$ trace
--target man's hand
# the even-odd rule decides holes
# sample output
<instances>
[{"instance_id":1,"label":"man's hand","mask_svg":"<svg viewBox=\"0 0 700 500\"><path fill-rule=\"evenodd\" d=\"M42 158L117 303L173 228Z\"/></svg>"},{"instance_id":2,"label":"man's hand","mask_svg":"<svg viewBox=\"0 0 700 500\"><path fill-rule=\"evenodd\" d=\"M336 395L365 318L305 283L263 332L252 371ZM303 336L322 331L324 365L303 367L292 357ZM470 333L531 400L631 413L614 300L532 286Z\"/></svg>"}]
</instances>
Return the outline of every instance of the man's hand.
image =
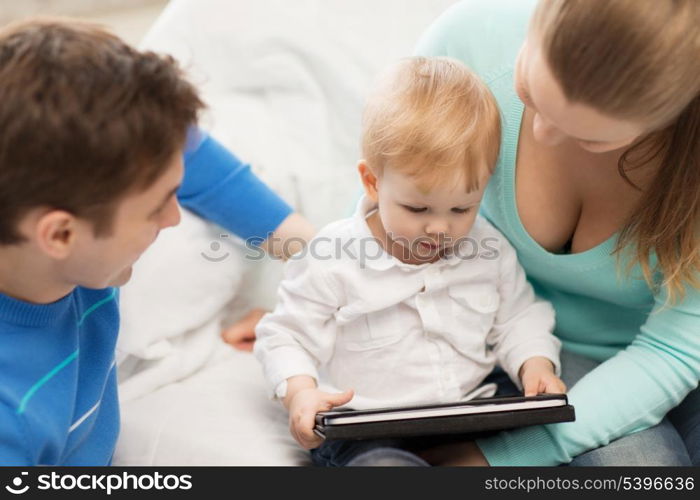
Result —
<instances>
[{"instance_id":1,"label":"man's hand","mask_svg":"<svg viewBox=\"0 0 700 500\"><path fill-rule=\"evenodd\" d=\"M221 335L223 340L235 348L244 351L252 351L255 340L255 328L260 319L268 312L263 309L256 308L251 310L246 316L226 329L222 331Z\"/></svg>"},{"instance_id":2,"label":"man's hand","mask_svg":"<svg viewBox=\"0 0 700 500\"><path fill-rule=\"evenodd\" d=\"M312 431L315 424L315 417L318 412L327 411L347 403L353 398L353 390L348 390L342 393L332 394L321 391L315 387L301 389L284 399L288 402L290 431L292 435L301 446L306 449L312 449L318 447L323 440Z\"/></svg>"},{"instance_id":3,"label":"man's hand","mask_svg":"<svg viewBox=\"0 0 700 500\"><path fill-rule=\"evenodd\" d=\"M567 389L566 386L560 378L555 375L553 363L549 359L542 357L534 357L525 361L520 368L519 374L525 396L533 396L542 393L565 393Z\"/></svg>"},{"instance_id":4,"label":"man's hand","mask_svg":"<svg viewBox=\"0 0 700 500\"><path fill-rule=\"evenodd\" d=\"M300 251L305 247L306 243L312 239L316 232L315 227L301 215L297 213L291 213L278 227L269 238L260 244L260 248L264 250L269 255L286 260L296 253Z\"/></svg>"}]
</instances>

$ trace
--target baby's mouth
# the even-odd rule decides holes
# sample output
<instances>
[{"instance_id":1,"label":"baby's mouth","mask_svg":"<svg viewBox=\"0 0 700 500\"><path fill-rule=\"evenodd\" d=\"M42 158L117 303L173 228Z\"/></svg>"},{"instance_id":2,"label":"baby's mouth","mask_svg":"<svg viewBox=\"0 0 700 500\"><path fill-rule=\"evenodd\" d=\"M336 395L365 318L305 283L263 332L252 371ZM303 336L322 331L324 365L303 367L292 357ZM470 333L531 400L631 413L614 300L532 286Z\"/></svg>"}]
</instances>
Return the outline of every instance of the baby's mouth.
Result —
<instances>
[{"instance_id":1,"label":"baby's mouth","mask_svg":"<svg viewBox=\"0 0 700 500\"><path fill-rule=\"evenodd\" d=\"M418 243L419 247L422 251L433 252L440 250L442 247L442 245L432 242L422 241Z\"/></svg>"}]
</instances>

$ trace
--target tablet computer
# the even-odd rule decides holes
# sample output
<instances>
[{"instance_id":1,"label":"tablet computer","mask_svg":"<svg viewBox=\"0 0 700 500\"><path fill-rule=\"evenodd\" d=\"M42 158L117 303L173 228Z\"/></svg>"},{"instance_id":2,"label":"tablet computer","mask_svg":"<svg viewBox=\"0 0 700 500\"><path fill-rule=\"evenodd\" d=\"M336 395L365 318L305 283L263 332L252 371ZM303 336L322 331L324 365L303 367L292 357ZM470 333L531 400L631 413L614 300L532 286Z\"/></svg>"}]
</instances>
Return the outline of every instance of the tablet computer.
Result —
<instances>
[{"instance_id":1,"label":"tablet computer","mask_svg":"<svg viewBox=\"0 0 700 500\"><path fill-rule=\"evenodd\" d=\"M334 410L317 414L314 432L325 439L370 439L396 437L410 437L453 434L473 434L518 427L576 420L573 406L569 405L565 394L545 394L535 396L496 397L476 399L465 402L362 410Z\"/></svg>"}]
</instances>

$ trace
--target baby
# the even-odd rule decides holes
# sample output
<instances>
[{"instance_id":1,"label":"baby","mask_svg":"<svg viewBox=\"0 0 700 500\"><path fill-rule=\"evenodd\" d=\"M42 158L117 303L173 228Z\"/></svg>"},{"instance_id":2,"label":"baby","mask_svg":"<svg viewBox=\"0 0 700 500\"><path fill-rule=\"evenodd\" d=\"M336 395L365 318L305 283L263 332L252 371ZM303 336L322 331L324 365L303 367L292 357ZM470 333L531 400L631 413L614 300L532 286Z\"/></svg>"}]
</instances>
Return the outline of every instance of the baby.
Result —
<instances>
[{"instance_id":1,"label":"baby","mask_svg":"<svg viewBox=\"0 0 700 500\"><path fill-rule=\"evenodd\" d=\"M536 299L511 246L497 230L478 214L479 205L499 152L500 123L498 107L486 86L461 63L447 58L409 58L398 63L384 77L364 108L362 158L357 166L365 191L353 217L328 224L305 249L287 262L276 309L258 323L255 350L272 390L290 412L290 430L304 448L314 448L322 442L313 432L315 413L343 405L357 409L458 401L494 395L496 386L482 383L498 363L525 395L566 390L558 374L560 342L552 335L555 315L550 304Z\"/></svg>"}]
</instances>

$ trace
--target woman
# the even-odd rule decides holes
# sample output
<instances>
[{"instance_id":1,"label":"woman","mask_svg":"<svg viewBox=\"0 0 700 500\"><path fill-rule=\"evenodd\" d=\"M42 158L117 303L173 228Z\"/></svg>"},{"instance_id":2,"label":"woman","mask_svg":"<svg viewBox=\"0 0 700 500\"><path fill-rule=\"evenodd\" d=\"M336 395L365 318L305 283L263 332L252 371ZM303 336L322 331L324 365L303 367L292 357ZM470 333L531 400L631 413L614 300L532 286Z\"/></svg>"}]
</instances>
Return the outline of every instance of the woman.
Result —
<instances>
[{"instance_id":1,"label":"woman","mask_svg":"<svg viewBox=\"0 0 700 500\"><path fill-rule=\"evenodd\" d=\"M556 333L563 342L563 378L577 412L577 422L506 431L472 444L440 449L441 453L454 452L444 463L507 465L552 465L571 462L576 465L700 465L700 251L700 2L693 0L542 0L538 3L520 0L470 0L455 5L436 21L418 44L418 55L447 55L464 61L486 81L498 100L505 121L501 157L482 204L482 212L510 239L537 293L552 302L558 315Z\"/></svg>"}]
</instances>

